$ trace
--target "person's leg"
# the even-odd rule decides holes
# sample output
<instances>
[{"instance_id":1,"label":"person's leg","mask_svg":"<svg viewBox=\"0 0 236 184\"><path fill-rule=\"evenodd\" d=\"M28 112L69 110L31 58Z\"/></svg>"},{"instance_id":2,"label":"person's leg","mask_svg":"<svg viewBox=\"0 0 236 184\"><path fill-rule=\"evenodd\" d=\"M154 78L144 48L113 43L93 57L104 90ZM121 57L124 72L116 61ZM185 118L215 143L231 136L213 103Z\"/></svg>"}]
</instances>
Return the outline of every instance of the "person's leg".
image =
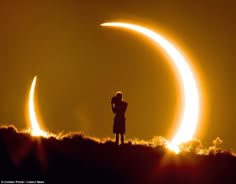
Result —
<instances>
[{"instance_id":1,"label":"person's leg","mask_svg":"<svg viewBox=\"0 0 236 184\"><path fill-rule=\"evenodd\" d=\"M121 134L121 144L124 144L124 134Z\"/></svg>"},{"instance_id":2,"label":"person's leg","mask_svg":"<svg viewBox=\"0 0 236 184\"><path fill-rule=\"evenodd\" d=\"M116 133L116 143L118 146L119 142L119 135L120 134Z\"/></svg>"}]
</instances>

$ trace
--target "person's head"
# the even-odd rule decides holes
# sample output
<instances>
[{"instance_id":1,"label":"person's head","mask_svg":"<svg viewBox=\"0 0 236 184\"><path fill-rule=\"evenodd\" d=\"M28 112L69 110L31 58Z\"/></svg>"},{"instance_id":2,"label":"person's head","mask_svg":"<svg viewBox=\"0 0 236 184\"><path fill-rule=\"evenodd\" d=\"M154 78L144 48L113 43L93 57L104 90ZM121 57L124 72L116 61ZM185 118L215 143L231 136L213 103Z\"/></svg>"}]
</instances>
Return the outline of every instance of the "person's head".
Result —
<instances>
[{"instance_id":1,"label":"person's head","mask_svg":"<svg viewBox=\"0 0 236 184\"><path fill-rule=\"evenodd\" d=\"M116 94L116 98L121 101L122 99L122 95L123 97L122 92L118 91Z\"/></svg>"}]
</instances>

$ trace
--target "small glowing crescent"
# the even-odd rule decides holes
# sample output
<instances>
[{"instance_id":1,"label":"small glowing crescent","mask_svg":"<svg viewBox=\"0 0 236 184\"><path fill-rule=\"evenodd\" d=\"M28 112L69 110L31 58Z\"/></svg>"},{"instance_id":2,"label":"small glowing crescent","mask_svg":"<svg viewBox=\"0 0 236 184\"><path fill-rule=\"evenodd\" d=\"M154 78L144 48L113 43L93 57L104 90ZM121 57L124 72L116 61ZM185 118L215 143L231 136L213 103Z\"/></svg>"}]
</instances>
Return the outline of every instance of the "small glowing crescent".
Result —
<instances>
[{"instance_id":1,"label":"small glowing crescent","mask_svg":"<svg viewBox=\"0 0 236 184\"><path fill-rule=\"evenodd\" d=\"M37 78L37 76L35 76L33 80L31 85L29 97L29 101L28 108L29 114L31 125L31 134L34 136L46 136L46 132L42 131L39 125L39 122L37 118L36 113L34 101L34 95L35 89Z\"/></svg>"},{"instance_id":2,"label":"small glowing crescent","mask_svg":"<svg viewBox=\"0 0 236 184\"><path fill-rule=\"evenodd\" d=\"M164 50L171 58L173 63L177 69L179 75L182 82L183 92L184 98L183 109L183 113L180 124L181 125L178 131L170 143L169 142L168 148L178 153L179 151L178 145L184 142L189 141L192 137L196 128L199 114L199 96L196 82L193 74L184 57L176 48L173 44L168 41L161 35L151 30L141 26L128 23L116 22L111 22L107 23L100 24L102 26L117 27L124 28L135 31L144 35L149 38L153 41L159 46L164 49Z\"/></svg>"}]
</instances>

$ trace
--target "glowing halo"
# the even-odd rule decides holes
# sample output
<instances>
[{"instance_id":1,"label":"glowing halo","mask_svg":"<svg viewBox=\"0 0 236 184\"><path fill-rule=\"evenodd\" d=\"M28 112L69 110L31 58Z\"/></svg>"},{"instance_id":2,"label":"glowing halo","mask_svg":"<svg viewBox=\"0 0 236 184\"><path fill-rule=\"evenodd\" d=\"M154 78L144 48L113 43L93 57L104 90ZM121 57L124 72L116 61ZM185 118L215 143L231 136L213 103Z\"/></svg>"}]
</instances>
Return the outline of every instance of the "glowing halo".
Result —
<instances>
[{"instance_id":1,"label":"glowing halo","mask_svg":"<svg viewBox=\"0 0 236 184\"><path fill-rule=\"evenodd\" d=\"M192 139L194 132L196 128L199 114L199 96L196 82L193 74L184 57L177 49L173 44L168 41L161 35L151 30L141 26L133 24L120 22L110 22L108 23L104 23L100 26L117 27L124 28L138 32L149 38L153 41L159 46L164 49L165 52L170 56L172 63L177 68L178 74L180 78L183 91L184 98L183 107L183 113L182 117L180 121L180 127L178 131L174 137L168 145L168 148L178 153L179 149L178 145L184 142L186 142Z\"/></svg>"},{"instance_id":2,"label":"glowing halo","mask_svg":"<svg viewBox=\"0 0 236 184\"><path fill-rule=\"evenodd\" d=\"M42 130L41 129L39 125L39 123L36 113L34 101L34 95L35 89L37 78L37 76L35 76L32 82L29 95L28 107L29 115L31 126L31 135L36 136L42 136L46 137L47 135L47 133Z\"/></svg>"}]
</instances>

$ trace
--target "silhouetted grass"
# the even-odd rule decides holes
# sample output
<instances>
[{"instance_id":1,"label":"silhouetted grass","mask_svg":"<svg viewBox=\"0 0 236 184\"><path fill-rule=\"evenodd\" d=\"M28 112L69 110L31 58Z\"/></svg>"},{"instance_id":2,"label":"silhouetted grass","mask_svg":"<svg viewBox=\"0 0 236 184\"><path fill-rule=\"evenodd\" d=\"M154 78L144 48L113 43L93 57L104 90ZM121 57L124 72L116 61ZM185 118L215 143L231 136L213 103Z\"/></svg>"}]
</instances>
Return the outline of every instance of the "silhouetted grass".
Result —
<instances>
[{"instance_id":1,"label":"silhouetted grass","mask_svg":"<svg viewBox=\"0 0 236 184\"><path fill-rule=\"evenodd\" d=\"M151 183L234 183L236 179L235 173L236 169L236 158L232 155L230 151L211 149L208 155L197 155L195 151L200 149L200 144L195 141L182 146L184 151L177 155L165 148L165 139L160 137L148 142L137 140L128 140L126 144L118 146L110 139L100 141L99 139L87 137L80 133L72 133L65 136L44 138L40 137L32 137L27 133L19 132L12 126L0 128L0 180L43 180L47 183L130 183L138 183L142 184Z\"/></svg>"}]
</instances>

